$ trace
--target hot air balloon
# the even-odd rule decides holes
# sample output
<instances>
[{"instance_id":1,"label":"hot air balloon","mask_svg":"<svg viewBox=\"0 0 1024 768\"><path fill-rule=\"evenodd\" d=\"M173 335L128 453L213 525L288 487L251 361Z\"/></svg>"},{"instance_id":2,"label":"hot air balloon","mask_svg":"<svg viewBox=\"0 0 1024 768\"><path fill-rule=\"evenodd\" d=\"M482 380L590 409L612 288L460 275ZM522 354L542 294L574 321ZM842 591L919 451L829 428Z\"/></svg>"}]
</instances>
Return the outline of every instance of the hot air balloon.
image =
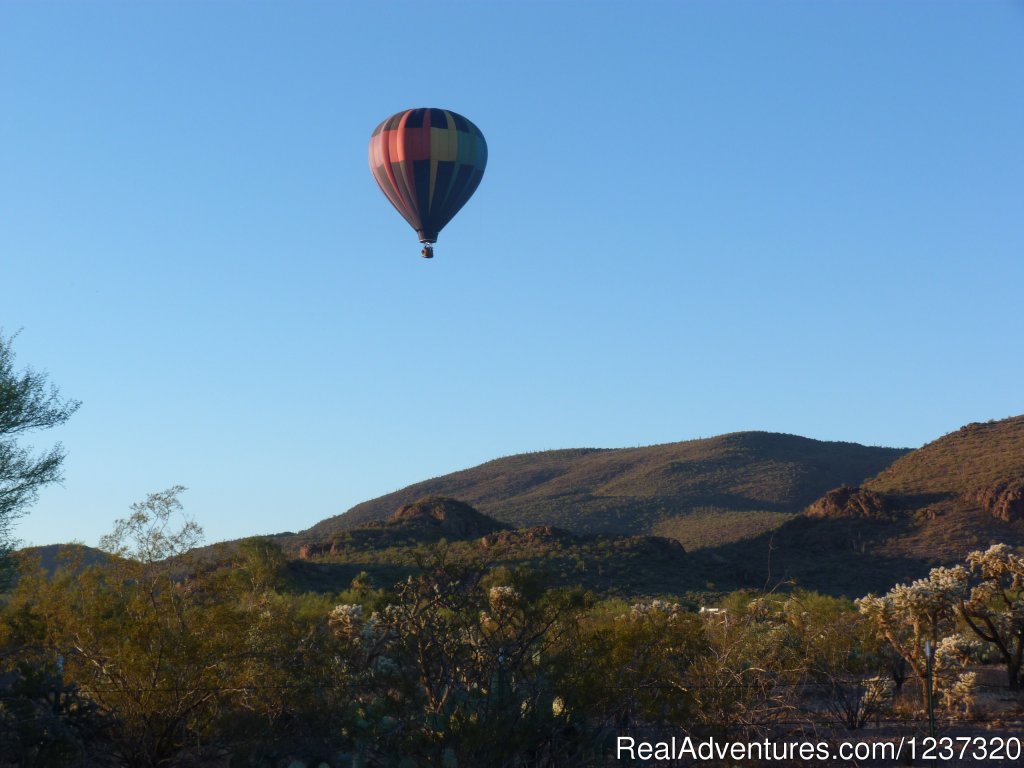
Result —
<instances>
[{"instance_id":1,"label":"hot air balloon","mask_svg":"<svg viewBox=\"0 0 1024 768\"><path fill-rule=\"evenodd\" d=\"M481 182L487 159L487 147L482 132L466 118L452 111L434 108L417 108L397 113L381 123L373 132L369 145L369 165L376 181L391 203L414 229L424 247L421 253L424 258L433 258L433 247L440 231L466 203Z\"/></svg>"}]
</instances>

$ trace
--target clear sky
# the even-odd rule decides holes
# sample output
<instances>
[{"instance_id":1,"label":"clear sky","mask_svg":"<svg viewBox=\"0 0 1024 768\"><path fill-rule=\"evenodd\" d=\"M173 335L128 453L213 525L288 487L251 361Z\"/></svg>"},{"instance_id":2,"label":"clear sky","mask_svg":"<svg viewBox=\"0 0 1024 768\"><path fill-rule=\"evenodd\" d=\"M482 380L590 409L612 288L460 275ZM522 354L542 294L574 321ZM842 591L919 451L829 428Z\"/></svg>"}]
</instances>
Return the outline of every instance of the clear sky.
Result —
<instances>
[{"instance_id":1,"label":"clear sky","mask_svg":"<svg viewBox=\"0 0 1024 768\"><path fill-rule=\"evenodd\" d=\"M59 439L67 448L66 483L46 490L15 533L30 544L97 540L137 499L177 483L190 487L182 500L212 540L305 528L365 499L503 455L562 447L643 445L753 429L880 445L918 446L966 423L1024 413L1024 2L187 2L0 3L0 328L16 332L17 363L41 369L83 407L65 427L31 438L40 449ZM434 261L421 260L415 234L380 194L367 167L367 142L378 121L415 105L450 108L474 120L489 140L489 166L475 197L441 234Z\"/></svg>"}]
</instances>

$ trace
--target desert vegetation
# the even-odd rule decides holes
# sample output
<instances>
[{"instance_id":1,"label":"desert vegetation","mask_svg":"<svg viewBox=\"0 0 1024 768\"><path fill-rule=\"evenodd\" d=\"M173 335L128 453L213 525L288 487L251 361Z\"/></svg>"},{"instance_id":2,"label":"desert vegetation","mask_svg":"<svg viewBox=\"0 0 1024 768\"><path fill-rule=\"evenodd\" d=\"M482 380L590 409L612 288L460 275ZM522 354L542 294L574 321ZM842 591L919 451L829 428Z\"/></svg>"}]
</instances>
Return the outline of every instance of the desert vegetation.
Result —
<instances>
[{"instance_id":1,"label":"desert vegetation","mask_svg":"<svg viewBox=\"0 0 1024 768\"><path fill-rule=\"evenodd\" d=\"M0 615L0 765L16 766L567 766L602 765L617 734L669 732L751 738L784 732L831 738L867 737L885 727L919 728L928 704L927 661L933 653L932 703L943 727L986 715L982 682L1005 693L1004 714L1020 714L1021 658L1024 648L1024 557L1004 544L973 552L961 563L855 601L796 589L731 592L710 605L666 595L610 597L577 586L553 585L539 571L502 562L501 543L467 549L441 540L409 549L405 576L389 584L358 573L345 589L331 593L308 592L293 581L296 572L277 543L263 538L247 539L216 557L194 558L202 529L183 515L177 486L136 504L103 541L104 557L85 562L75 549L52 572L26 555Z\"/></svg>"},{"instance_id":2,"label":"desert vegetation","mask_svg":"<svg viewBox=\"0 0 1024 768\"><path fill-rule=\"evenodd\" d=\"M653 531L656 535L671 538L680 542L688 552L711 548L755 537L776 529L791 518L789 513L760 510L734 510L714 508L698 508L687 514L666 519L655 525Z\"/></svg>"}]
</instances>

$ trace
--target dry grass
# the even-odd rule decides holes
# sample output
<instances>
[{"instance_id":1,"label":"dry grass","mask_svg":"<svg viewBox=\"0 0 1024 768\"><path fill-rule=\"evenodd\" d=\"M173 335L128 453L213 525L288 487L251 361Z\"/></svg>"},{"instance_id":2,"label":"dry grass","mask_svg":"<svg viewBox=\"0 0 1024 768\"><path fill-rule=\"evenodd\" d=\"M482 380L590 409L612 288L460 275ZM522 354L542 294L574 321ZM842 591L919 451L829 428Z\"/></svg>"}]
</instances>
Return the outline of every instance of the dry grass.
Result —
<instances>
[{"instance_id":1,"label":"dry grass","mask_svg":"<svg viewBox=\"0 0 1024 768\"><path fill-rule=\"evenodd\" d=\"M879 492L904 495L959 494L969 493L997 481L1024 476L1024 415L998 421L970 424L904 456L863 486Z\"/></svg>"},{"instance_id":2,"label":"dry grass","mask_svg":"<svg viewBox=\"0 0 1024 768\"><path fill-rule=\"evenodd\" d=\"M683 544L688 552L729 544L740 540L753 538L778 528L792 517L791 513L758 510L746 511L711 508L700 508L689 514L677 516L661 521L654 526L654 534L675 539Z\"/></svg>"}]
</instances>

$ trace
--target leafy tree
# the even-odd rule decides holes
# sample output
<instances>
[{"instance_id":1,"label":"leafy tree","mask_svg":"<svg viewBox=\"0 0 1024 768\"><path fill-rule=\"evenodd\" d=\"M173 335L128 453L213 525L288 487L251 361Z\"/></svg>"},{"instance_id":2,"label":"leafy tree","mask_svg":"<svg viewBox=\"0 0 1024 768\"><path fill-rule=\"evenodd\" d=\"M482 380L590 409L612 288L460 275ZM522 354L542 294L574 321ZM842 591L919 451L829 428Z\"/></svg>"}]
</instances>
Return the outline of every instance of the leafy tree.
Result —
<instances>
[{"instance_id":1,"label":"leafy tree","mask_svg":"<svg viewBox=\"0 0 1024 768\"><path fill-rule=\"evenodd\" d=\"M896 689L892 678L878 674L887 671L887 661L878 651L880 644L875 637L874 629L849 601L818 594L798 591L784 602L783 611L789 624L794 628L800 641L810 681L817 684L824 694L826 707L839 723L851 730L863 727L872 714L877 714Z\"/></svg>"},{"instance_id":2,"label":"leafy tree","mask_svg":"<svg viewBox=\"0 0 1024 768\"><path fill-rule=\"evenodd\" d=\"M695 660L687 674L696 697L695 721L703 729L714 732L724 730L742 733L747 736L763 735L772 723L780 719L791 719L797 715L797 691L806 678L806 667L797 633L787 621L783 609L784 597L774 594L753 594L740 592L723 601L721 613L704 615L709 647L708 653Z\"/></svg>"},{"instance_id":3,"label":"leafy tree","mask_svg":"<svg viewBox=\"0 0 1024 768\"><path fill-rule=\"evenodd\" d=\"M165 580L171 572L164 567L168 559L184 555L200 543L203 536L202 528L194 521L186 518L180 528L171 528L173 516L182 514L183 506L177 497L186 490L183 486L177 485L164 491L150 494L145 501L132 504L130 517L117 520L113 531L100 539L100 548L108 552L130 570L141 568L151 576L158 569Z\"/></svg>"},{"instance_id":4,"label":"leafy tree","mask_svg":"<svg viewBox=\"0 0 1024 768\"><path fill-rule=\"evenodd\" d=\"M287 559L280 545L271 539L264 537L252 537L244 540L239 544L236 565L240 576L252 594L259 594L278 589L283 582Z\"/></svg>"},{"instance_id":5,"label":"leafy tree","mask_svg":"<svg viewBox=\"0 0 1024 768\"><path fill-rule=\"evenodd\" d=\"M278 594L272 591L254 594L244 584L242 593L232 597L231 590L237 591L238 582L233 571L218 582L221 601L235 600L238 609L230 613L235 636L225 651L225 677L231 689L225 696L217 729L219 740L229 746L239 765L276 765L287 756L302 756L313 766L338 751L345 717L352 696L351 677L338 669L341 663L324 618L333 604L327 596Z\"/></svg>"},{"instance_id":6,"label":"leafy tree","mask_svg":"<svg viewBox=\"0 0 1024 768\"><path fill-rule=\"evenodd\" d=\"M62 480L61 467L64 457L62 446L56 443L49 451L36 455L31 448L18 442L24 435L63 424L79 408L80 402L62 400L58 390L47 382L47 376L29 368L19 372L15 369L12 345L13 338L0 335L0 585L11 577L13 569L10 553L14 545L11 535L13 523L37 497L40 487Z\"/></svg>"},{"instance_id":7,"label":"leafy tree","mask_svg":"<svg viewBox=\"0 0 1024 768\"><path fill-rule=\"evenodd\" d=\"M687 725L691 723L699 694L694 690L688 673L696 659L707 656L708 645L703 626L697 616L683 610L679 604L662 600L647 600L628 605L619 601L612 601L598 605L580 617L576 635L572 638L565 676L560 683L568 711L573 715L584 713L609 734L642 725Z\"/></svg>"},{"instance_id":8,"label":"leafy tree","mask_svg":"<svg viewBox=\"0 0 1024 768\"><path fill-rule=\"evenodd\" d=\"M173 518L180 508L177 496L183 489L177 486L133 505L131 516L117 522L113 532L101 540L110 555L107 562L89 567L71 562L50 577L43 571L22 575L7 612L23 638L65 659L64 676L113 720L108 735L111 751L120 765L151 768L190 764L192 760L220 753L216 729L231 680L231 662L244 628L232 603L224 600L207 576L182 560L181 556L199 541L201 530L192 520L178 526Z\"/></svg>"}]
</instances>

